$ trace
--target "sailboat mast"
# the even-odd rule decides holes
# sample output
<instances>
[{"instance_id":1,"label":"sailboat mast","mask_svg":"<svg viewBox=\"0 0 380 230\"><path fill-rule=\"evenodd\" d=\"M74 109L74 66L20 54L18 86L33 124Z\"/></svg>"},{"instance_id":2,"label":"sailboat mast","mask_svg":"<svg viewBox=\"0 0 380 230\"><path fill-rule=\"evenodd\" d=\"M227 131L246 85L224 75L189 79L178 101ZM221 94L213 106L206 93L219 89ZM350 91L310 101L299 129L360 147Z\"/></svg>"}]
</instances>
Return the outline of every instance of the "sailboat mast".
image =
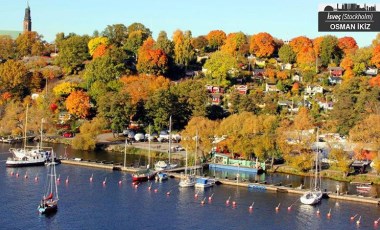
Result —
<instances>
[{"instance_id":1,"label":"sailboat mast","mask_svg":"<svg viewBox=\"0 0 380 230\"><path fill-rule=\"evenodd\" d=\"M194 163L196 167L197 156L198 144L198 131L196 128L196 138L195 149L195 153L194 157L195 159L195 163ZM195 166L195 168L195 173L197 170Z\"/></svg>"},{"instance_id":2,"label":"sailboat mast","mask_svg":"<svg viewBox=\"0 0 380 230\"><path fill-rule=\"evenodd\" d=\"M170 116L169 121L169 146L168 155L169 159L168 162L170 167L171 155L171 137L172 139L171 133L172 129L171 131L172 127L171 128L172 124L172 116Z\"/></svg>"},{"instance_id":3,"label":"sailboat mast","mask_svg":"<svg viewBox=\"0 0 380 230\"><path fill-rule=\"evenodd\" d=\"M318 153L319 155L318 138L319 140L318 135L319 135L318 132L319 131L317 127L316 138L316 143L317 147L316 156L315 165L316 163L315 170L315 178L314 183L315 183L314 187L315 191L317 189L318 179L318 169L319 161L318 163L319 158Z\"/></svg>"},{"instance_id":4,"label":"sailboat mast","mask_svg":"<svg viewBox=\"0 0 380 230\"><path fill-rule=\"evenodd\" d=\"M24 133L24 153L26 153L26 139L27 139L26 135L27 129L28 113L28 109L29 105L27 105L26 110L25 122Z\"/></svg>"},{"instance_id":5,"label":"sailboat mast","mask_svg":"<svg viewBox=\"0 0 380 230\"><path fill-rule=\"evenodd\" d=\"M148 129L149 134L148 139L148 168L150 168L150 162L151 158L150 160L151 154L151 128L150 123Z\"/></svg>"}]
</instances>

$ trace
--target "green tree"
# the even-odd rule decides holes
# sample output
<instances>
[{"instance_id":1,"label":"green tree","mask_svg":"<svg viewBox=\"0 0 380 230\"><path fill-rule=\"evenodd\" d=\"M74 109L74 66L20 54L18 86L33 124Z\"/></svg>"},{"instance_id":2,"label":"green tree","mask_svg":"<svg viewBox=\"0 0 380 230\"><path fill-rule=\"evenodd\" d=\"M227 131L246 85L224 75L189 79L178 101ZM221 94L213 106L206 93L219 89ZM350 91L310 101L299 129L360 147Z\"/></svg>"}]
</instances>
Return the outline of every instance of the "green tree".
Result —
<instances>
[{"instance_id":1,"label":"green tree","mask_svg":"<svg viewBox=\"0 0 380 230\"><path fill-rule=\"evenodd\" d=\"M128 32L128 36L132 33L136 31L142 31L142 33L146 35L146 39L147 37L151 37L152 33L152 32L141 23L139 23L135 22L128 26L127 30Z\"/></svg>"},{"instance_id":2,"label":"green tree","mask_svg":"<svg viewBox=\"0 0 380 230\"><path fill-rule=\"evenodd\" d=\"M322 65L327 66L329 65L329 63L333 62L338 65L340 61L340 59L342 55L340 50L338 47L338 38L334 36L328 35L324 37L322 42L321 43L321 54L320 58L321 58Z\"/></svg>"},{"instance_id":3,"label":"green tree","mask_svg":"<svg viewBox=\"0 0 380 230\"><path fill-rule=\"evenodd\" d=\"M128 31L127 27L123 24L114 24L112 25L107 25L107 26L101 34L109 39L109 42L117 47L122 47L127 39L128 35Z\"/></svg>"},{"instance_id":4,"label":"green tree","mask_svg":"<svg viewBox=\"0 0 380 230\"><path fill-rule=\"evenodd\" d=\"M44 43L42 40L42 36L37 33L33 31L34 32L25 32L21 34L17 37L16 41L17 50L19 57L28 56L38 56L42 54L44 50Z\"/></svg>"},{"instance_id":5,"label":"green tree","mask_svg":"<svg viewBox=\"0 0 380 230\"><path fill-rule=\"evenodd\" d=\"M93 120L89 121L85 121L80 127L80 133L73 138L72 145L74 149L87 150L94 150L96 146L96 139L97 135L101 133L106 127L107 123L103 118L96 118L96 116Z\"/></svg>"},{"instance_id":6,"label":"green tree","mask_svg":"<svg viewBox=\"0 0 380 230\"><path fill-rule=\"evenodd\" d=\"M76 68L82 65L85 60L89 59L88 45L89 37L87 36L79 36L75 35L68 38L62 41L61 41L59 54L56 59L56 63L63 68L64 72L69 73L73 73Z\"/></svg>"},{"instance_id":7,"label":"green tree","mask_svg":"<svg viewBox=\"0 0 380 230\"><path fill-rule=\"evenodd\" d=\"M285 44L279 49L279 53L278 53L281 60L285 63L294 63L296 58L296 55L293 50L289 45Z\"/></svg>"},{"instance_id":8,"label":"green tree","mask_svg":"<svg viewBox=\"0 0 380 230\"><path fill-rule=\"evenodd\" d=\"M92 38L88 43L88 46L89 52L91 56L93 55L97 47L102 44L107 46L109 41L107 37L94 37L96 38Z\"/></svg>"},{"instance_id":9,"label":"green tree","mask_svg":"<svg viewBox=\"0 0 380 230\"><path fill-rule=\"evenodd\" d=\"M343 172L343 176L346 176L348 173L350 169L350 166L352 162L352 160L350 160L348 154L342 149L333 148L330 152L329 155L329 160L331 161L330 165L332 169L338 170L342 172Z\"/></svg>"},{"instance_id":10,"label":"green tree","mask_svg":"<svg viewBox=\"0 0 380 230\"><path fill-rule=\"evenodd\" d=\"M160 31L159 36L158 34L157 40L155 44L154 48L163 50L169 57L173 57L174 51L173 52L174 46L173 42L168 39L167 34L165 31Z\"/></svg>"},{"instance_id":11,"label":"green tree","mask_svg":"<svg viewBox=\"0 0 380 230\"><path fill-rule=\"evenodd\" d=\"M227 53L219 51L215 52L215 54L214 52L206 62L204 66L206 70L206 75L210 80L212 84L216 84L216 85L224 87L229 85L230 83L229 79L230 77L234 77L233 73L235 72L233 71L238 69L236 58L235 58L231 55Z\"/></svg>"},{"instance_id":12,"label":"green tree","mask_svg":"<svg viewBox=\"0 0 380 230\"><path fill-rule=\"evenodd\" d=\"M133 31L130 33L129 34L128 38L125 43L123 47L126 51L132 53L137 60L138 55L138 51L141 46L142 46L143 42L147 39L149 35L140 30L136 30L138 31Z\"/></svg>"}]
</instances>

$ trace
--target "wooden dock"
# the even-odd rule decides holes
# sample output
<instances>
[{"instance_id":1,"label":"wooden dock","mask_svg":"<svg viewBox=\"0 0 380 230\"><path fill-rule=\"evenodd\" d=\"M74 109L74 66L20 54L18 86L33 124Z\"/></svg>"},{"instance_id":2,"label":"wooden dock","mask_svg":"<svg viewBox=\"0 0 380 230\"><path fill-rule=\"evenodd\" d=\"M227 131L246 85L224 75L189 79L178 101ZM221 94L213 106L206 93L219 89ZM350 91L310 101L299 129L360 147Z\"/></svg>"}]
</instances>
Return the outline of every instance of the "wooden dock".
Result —
<instances>
[{"instance_id":1,"label":"wooden dock","mask_svg":"<svg viewBox=\"0 0 380 230\"><path fill-rule=\"evenodd\" d=\"M185 171L186 167L177 167L179 168L175 168L168 170L166 170L166 172L171 173L181 172ZM188 171L193 170L197 170L202 169L203 166L188 166L187 169Z\"/></svg>"},{"instance_id":2,"label":"wooden dock","mask_svg":"<svg viewBox=\"0 0 380 230\"><path fill-rule=\"evenodd\" d=\"M137 168L129 167L125 167L118 165L112 164L108 164L102 163L92 162L80 160L61 160L61 163L66 164L80 166L96 168L105 169L107 170L122 171L133 173L137 172L137 171L141 169Z\"/></svg>"}]
</instances>

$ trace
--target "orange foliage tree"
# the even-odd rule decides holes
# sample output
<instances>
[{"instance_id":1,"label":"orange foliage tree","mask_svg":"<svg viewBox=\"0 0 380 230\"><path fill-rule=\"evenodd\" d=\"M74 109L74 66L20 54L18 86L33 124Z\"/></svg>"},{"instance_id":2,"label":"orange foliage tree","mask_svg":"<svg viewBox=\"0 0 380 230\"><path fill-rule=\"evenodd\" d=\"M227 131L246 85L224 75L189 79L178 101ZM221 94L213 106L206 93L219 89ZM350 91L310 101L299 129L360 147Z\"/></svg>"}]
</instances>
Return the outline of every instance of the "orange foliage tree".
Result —
<instances>
[{"instance_id":1,"label":"orange foliage tree","mask_svg":"<svg viewBox=\"0 0 380 230\"><path fill-rule=\"evenodd\" d=\"M274 82L274 79L276 75L276 71L273 69L267 68L266 70L265 68L264 75L265 76L270 79L271 82Z\"/></svg>"},{"instance_id":2,"label":"orange foliage tree","mask_svg":"<svg viewBox=\"0 0 380 230\"><path fill-rule=\"evenodd\" d=\"M338 47L343 51L345 55L353 54L358 48L358 46L355 39L351 37L343 37L338 39Z\"/></svg>"},{"instance_id":3,"label":"orange foliage tree","mask_svg":"<svg viewBox=\"0 0 380 230\"><path fill-rule=\"evenodd\" d=\"M321 44L323 40L323 37L318 37L314 39L312 40L314 41L312 41L315 54L318 56L320 56L321 48Z\"/></svg>"},{"instance_id":4,"label":"orange foliage tree","mask_svg":"<svg viewBox=\"0 0 380 230\"><path fill-rule=\"evenodd\" d=\"M374 65L378 68L380 68L380 44L378 45L374 48L371 61L373 65Z\"/></svg>"},{"instance_id":5,"label":"orange foliage tree","mask_svg":"<svg viewBox=\"0 0 380 230\"><path fill-rule=\"evenodd\" d=\"M224 43L227 37L224 31L220 30L215 30L211 31L207 34L206 39L208 40L208 44L211 49L219 49Z\"/></svg>"},{"instance_id":6,"label":"orange foliage tree","mask_svg":"<svg viewBox=\"0 0 380 230\"><path fill-rule=\"evenodd\" d=\"M341 67L346 70L351 69L352 69L352 68L354 65L354 63L351 57L352 56L348 56L344 57L341 61L340 66Z\"/></svg>"},{"instance_id":7,"label":"orange foliage tree","mask_svg":"<svg viewBox=\"0 0 380 230\"><path fill-rule=\"evenodd\" d=\"M141 73L151 74L156 75L165 74L168 68L168 59L166 55L163 50L159 49L155 49L154 46L155 42L154 41L150 36L147 40L145 40L143 44L139 50L138 55L137 70Z\"/></svg>"},{"instance_id":8,"label":"orange foliage tree","mask_svg":"<svg viewBox=\"0 0 380 230\"><path fill-rule=\"evenodd\" d=\"M273 53L275 49L275 45L273 37L268 33L264 32L253 35L251 38L250 45L250 52L255 54L258 57L268 57Z\"/></svg>"},{"instance_id":9,"label":"orange foliage tree","mask_svg":"<svg viewBox=\"0 0 380 230\"><path fill-rule=\"evenodd\" d=\"M292 47L293 51L297 54L300 52L305 50L305 48L312 48L313 46L313 45L312 41L308 38L304 36L301 36L294 38L290 41L289 45Z\"/></svg>"},{"instance_id":10,"label":"orange foliage tree","mask_svg":"<svg viewBox=\"0 0 380 230\"><path fill-rule=\"evenodd\" d=\"M288 72L284 71L281 71L277 72L277 78L282 79L280 80L284 80L288 79L289 75Z\"/></svg>"},{"instance_id":11,"label":"orange foliage tree","mask_svg":"<svg viewBox=\"0 0 380 230\"><path fill-rule=\"evenodd\" d=\"M370 79L369 81L369 85L373 87L376 86L380 87L380 74L378 75L377 76Z\"/></svg>"},{"instance_id":12,"label":"orange foliage tree","mask_svg":"<svg viewBox=\"0 0 380 230\"><path fill-rule=\"evenodd\" d=\"M314 66L316 55L315 57L314 49L311 47L303 47L297 55L297 64L304 68Z\"/></svg>"},{"instance_id":13,"label":"orange foliage tree","mask_svg":"<svg viewBox=\"0 0 380 230\"><path fill-rule=\"evenodd\" d=\"M221 51L228 53L236 57L239 53L240 54L247 42L246 40L246 36L241 32L237 32L239 33L232 33L228 34L227 39L226 37L225 44L221 47Z\"/></svg>"},{"instance_id":14,"label":"orange foliage tree","mask_svg":"<svg viewBox=\"0 0 380 230\"><path fill-rule=\"evenodd\" d=\"M132 104L134 105L141 100L146 101L149 97L151 95L156 91L162 89L168 89L170 84L170 80L162 76L142 75L137 76L123 76L120 80L123 84L122 91L127 93L130 95Z\"/></svg>"},{"instance_id":15,"label":"orange foliage tree","mask_svg":"<svg viewBox=\"0 0 380 230\"><path fill-rule=\"evenodd\" d=\"M80 91L74 91L67 97L66 102L66 108L70 114L72 114L81 118L84 118L88 116L90 111L90 98L87 94L86 92Z\"/></svg>"},{"instance_id":16,"label":"orange foliage tree","mask_svg":"<svg viewBox=\"0 0 380 230\"><path fill-rule=\"evenodd\" d=\"M107 45L103 44L99 44L95 49L93 53L93 58L101 57L102 56L106 54L107 49Z\"/></svg>"}]
</instances>

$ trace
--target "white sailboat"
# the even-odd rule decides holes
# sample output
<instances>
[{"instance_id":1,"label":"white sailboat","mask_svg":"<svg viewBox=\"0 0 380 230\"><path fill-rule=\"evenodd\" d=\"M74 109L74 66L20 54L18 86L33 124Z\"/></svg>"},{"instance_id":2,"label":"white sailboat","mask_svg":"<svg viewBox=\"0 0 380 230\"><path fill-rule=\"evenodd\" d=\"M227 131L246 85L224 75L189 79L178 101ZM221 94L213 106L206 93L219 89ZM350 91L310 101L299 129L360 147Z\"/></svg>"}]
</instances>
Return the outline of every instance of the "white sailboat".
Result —
<instances>
[{"instance_id":1,"label":"white sailboat","mask_svg":"<svg viewBox=\"0 0 380 230\"><path fill-rule=\"evenodd\" d=\"M45 193L44 194L40 204L38 207L38 210L40 214L50 214L56 212L58 208L58 203L59 199L58 192L57 181L56 170L54 162L54 154L52 151L52 162L53 163L48 166L49 167L47 175L47 188Z\"/></svg>"},{"instance_id":2,"label":"white sailboat","mask_svg":"<svg viewBox=\"0 0 380 230\"><path fill-rule=\"evenodd\" d=\"M315 164L314 183L314 187L311 188L310 191L305 192L301 197L300 199L301 203L309 205L313 205L318 203L321 201L323 194L321 190L321 180L319 172L319 159L318 136L318 130L317 132L317 150L315 156L316 154Z\"/></svg>"},{"instance_id":3,"label":"white sailboat","mask_svg":"<svg viewBox=\"0 0 380 230\"><path fill-rule=\"evenodd\" d=\"M185 171L185 175L182 175L179 183L179 187L193 187L195 185L196 181L196 179L195 174L189 174L187 173L188 169L187 170L188 164L188 158L187 149L186 152L186 160ZM195 160L196 162L196 157Z\"/></svg>"},{"instance_id":4,"label":"white sailboat","mask_svg":"<svg viewBox=\"0 0 380 230\"><path fill-rule=\"evenodd\" d=\"M172 137L171 133L172 125L172 118L170 115L169 122L169 137L168 144L169 142L168 157L168 163L167 163L164 161L158 161L155 165L155 170L158 171L169 170L177 167L177 164L171 164L171 145Z\"/></svg>"}]
</instances>

